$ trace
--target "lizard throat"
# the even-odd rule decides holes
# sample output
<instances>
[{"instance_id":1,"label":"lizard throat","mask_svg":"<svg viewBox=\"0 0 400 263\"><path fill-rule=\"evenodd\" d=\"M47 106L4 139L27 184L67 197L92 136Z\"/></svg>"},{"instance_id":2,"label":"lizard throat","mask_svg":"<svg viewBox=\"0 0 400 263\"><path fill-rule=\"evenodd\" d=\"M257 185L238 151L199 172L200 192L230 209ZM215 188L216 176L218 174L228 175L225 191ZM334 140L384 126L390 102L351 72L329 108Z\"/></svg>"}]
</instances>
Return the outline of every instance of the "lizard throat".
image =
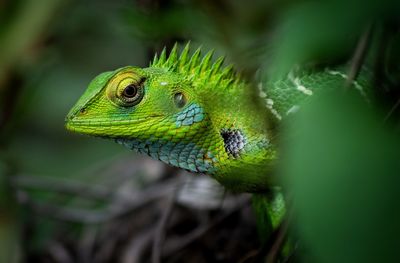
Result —
<instances>
[{"instance_id":1,"label":"lizard throat","mask_svg":"<svg viewBox=\"0 0 400 263\"><path fill-rule=\"evenodd\" d=\"M168 164L177 167L196 173L202 173L212 175L216 172L216 164L218 163L218 159L209 151L200 147L194 143L190 142L173 142L160 139L151 140L131 139L124 139L115 139L116 142L126 147L139 153L144 154Z\"/></svg>"}]
</instances>

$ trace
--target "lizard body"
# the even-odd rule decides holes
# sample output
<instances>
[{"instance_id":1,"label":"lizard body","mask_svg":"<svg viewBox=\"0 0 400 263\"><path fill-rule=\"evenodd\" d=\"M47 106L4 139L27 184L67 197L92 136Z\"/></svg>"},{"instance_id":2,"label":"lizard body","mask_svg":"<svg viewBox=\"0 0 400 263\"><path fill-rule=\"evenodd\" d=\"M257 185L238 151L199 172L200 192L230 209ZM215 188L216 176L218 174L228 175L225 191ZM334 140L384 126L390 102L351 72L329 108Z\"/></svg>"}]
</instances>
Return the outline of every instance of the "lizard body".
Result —
<instances>
[{"instance_id":1,"label":"lizard body","mask_svg":"<svg viewBox=\"0 0 400 263\"><path fill-rule=\"evenodd\" d=\"M211 63L212 52L207 53L201 60L199 48L193 55L189 56L189 44L178 58L176 45L167 58L165 49L149 68L126 67L101 74L92 81L87 90L68 115L66 126L71 131L113 139L129 148L148 155L171 165L193 172L211 175L229 189L242 192L257 192L266 190L270 185L269 175L272 163L276 158L276 151L273 142L272 129L268 122L268 112L262 109L262 100L254 96L249 96L251 89L248 83L240 79L230 66L222 68L223 57Z\"/></svg>"},{"instance_id":2,"label":"lizard body","mask_svg":"<svg viewBox=\"0 0 400 263\"><path fill-rule=\"evenodd\" d=\"M276 123L299 110L303 102L320 90L335 87L342 87L347 77L341 70L326 69L318 72L291 72L284 78L259 84L259 91L233 71L232 66L223 67L223 56L212 62L212 51L201 57L200 48L190 56L189 43L179 55L176 44L168 56L164 48L160 56L156 56L148 68L141 68L129 66L100 74L94 79L66 118L66 129L76 132L111 139L131 149L150 156L166 163L192 172L210 175L227 188L234 191L255 193L253 200L262 239L266 240L268 234L279 225L285 212L285 204L280 188L271 188L274 184L272 170L277 158L276 135ZM364 95L365 80L360 78L359 82L352 81L352 85Z\"/></svg>"}]
</instances>

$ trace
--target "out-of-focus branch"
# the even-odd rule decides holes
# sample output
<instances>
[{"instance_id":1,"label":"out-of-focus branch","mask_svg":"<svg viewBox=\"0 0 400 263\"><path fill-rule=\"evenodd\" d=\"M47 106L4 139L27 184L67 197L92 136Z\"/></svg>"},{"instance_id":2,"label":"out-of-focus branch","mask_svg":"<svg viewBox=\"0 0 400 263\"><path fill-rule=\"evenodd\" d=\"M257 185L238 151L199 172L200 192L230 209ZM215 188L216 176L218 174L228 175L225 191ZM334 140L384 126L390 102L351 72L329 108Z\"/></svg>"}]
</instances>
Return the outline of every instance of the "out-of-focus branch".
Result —
<instances>
[{"instance_id":1,"label":"out-of-focus branch","mask_svg":"<svg viewBox=\"0 0 400 263\"><path fill-rule=\"evenodd\" d=\"M19 175L12 178L12 182L15 188L23 189L23 188L39 190L44 191L54 192L58 194L66 194L103 201L108 200L115 194L113 190L99 185L89 185L77 181L61 179L56 179L51 177L33 176L23 176Z\"/></svg>"},{"instance_id":2,"label":"out-of-focus branch","mask_svg":"<svg viewBox=\"0 0 400 263\"><path fill-rule=\"evenodd\" d=\"M396 102L391 108L389 111L386 115L384 119L384 121L385 123L396 110L400 105L400 97Z\"/></svg>"},{"instance_id":3,"label":"out-of-focus branch","mask_svg":"<svg viewBox=\"0 0 400 263\"><path fill-rule=\"evenodd\" d=\"M236 212L243 208L244 206L249 204L250 197L246 195L240 195L242 196L235 197L234 200L230 200L230 202L235 202L235 205L230 204L227 208L222 208L223 212L217 217L210 222L205 222L207 223L201 225L197 228L191 232L184 236L179 238L171 238L167 244L166 243L162 250L162 255L166 257L178 252L183 249L189 245L193 242L199 239L208 232L217 226L222 223L229 217Z\"/></svg>"},{"instance_id":4,"label":"out-of-focus branch","mask_svg":"<svg viewBox=\"0 0 400 263\"><path fill-rule=\"evenodd\" d=\"M346 80L345 87L350 87L353 83L353 82L357 77L359 73L365 59L370 42L372 34L373 25L369 24L360 38L352 58L350 68L348 74L348 76Z\"/></svg>"},{"instance_id":5,"label":"out-of-focus branch","mask_svg":"<svg viewBox=\"0 0 400 263\"><path fill-rule=\"evenodd\" d=\"M267 263L273 263L277 262L277 259L279 256L285 243L286 237L287 239L288 232L291 216L291 212L289 212L287 216L286 220L283 221L277 230L275 234L275 239L265 261Z\"/></svg>"},{"instance_id":6,"label":"out-of-focus branch","mask_svg":"<svg viewBox=\"0 0 400 263\"><path fill-rule=\"evenodd\" d=\"M152 253L152 263L160 263L161 261L161 256L162 244L164 239L166 226L167 226L168 220L172 212L174 206L178 191L173 191L175 192L171 193L169 198L167 201L167 206L164 211L160 220L159 221L154 237ZM177 183L177 188L179 187Z\"/></svg>"},{"instance_id":7,"label":"out-of-focus branch","mask_svg":"<svg viewBox=\"0 0 400 263\"><path fill-rule=\"evenodd\" d=\"M153 229L148 229L139 234L134 238L131 241L127 246L128 247L122 257L121 262L126 263L136 262L140 262L140 260L146 249L151 243L155 234L155 230Z\"/></svg>"},{"instance_id":8,"label":"out-of-focus branch","mask_svg":"<svg viewBox=\"0 0 400 263\"><path fill-rule=\"evenodd\" d=\"M122 198L117 194L110 200L110 204L105 208L97 211L95 210L72 208L45 202L33 201L26 192L19 191L19 196L20 202L30 206L35 212L46 215L50 217L65 221L91 224L96 223L103 223L131 212L153 201L166 196L174 190L177 178L173 178L166 182L152 186L140 192L134 194L128 198L124 197ZM73 192L79 194L78 190Z\"/></svg>"}]
</instances>

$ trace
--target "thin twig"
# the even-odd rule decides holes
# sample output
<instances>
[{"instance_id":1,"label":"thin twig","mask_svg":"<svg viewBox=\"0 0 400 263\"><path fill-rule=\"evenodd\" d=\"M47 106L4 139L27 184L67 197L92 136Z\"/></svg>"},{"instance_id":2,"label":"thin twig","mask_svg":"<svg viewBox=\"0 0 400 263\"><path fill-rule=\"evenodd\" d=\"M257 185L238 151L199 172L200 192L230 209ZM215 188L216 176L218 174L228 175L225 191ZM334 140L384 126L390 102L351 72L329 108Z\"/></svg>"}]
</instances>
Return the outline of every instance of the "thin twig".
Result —
<instances>
[{"instance_id":1,"label":"thin twig","mask_svg":"<svg viewBox=\"0 0 400 263\"><path fill-rule=\"evenodd\" d=\"M19 191L19 198L21 203L29 205L35 212L46 215L50 217L65 221L90 224L97 223L103 223L115 218L123 216L151 202L167 195L173 191L176 184L177 179L173 178L168 181L164 182L160 185L154 185L145 190L133 195L131 198L115 198L114 202L104 209L96 211L87 209L71 208L56 205L46 202L33 201L25 191Z\"/></svg>"},{"instance_id":2,"label":"thin twig","mask_svg":"<svg viewBox=\"0 0 400 263\"><path fill-rule=\"evenodd\" d=\"M100 185L92 185L84 184L78 181L61 179L56 179L51 177L35 176L31 176L20 175L12 177L12 181L14 187L19 188L37 189L46 191L73 195L74 197L79 196L102 201L110 199L114 192L112 190Z\"/></svg>"},{"instance_id":3,"label":"thin twig","mask_svg":"<svg viewBox=\"0 0 400 263\"><path fill-rule=\"evenodd\" d=\"M163 213L156 230L155 233L152 250L152 263L160 263L161 259L162 244L164 239L165 229L168 222L168 220L172 212L178 192L177 190L172 193L171 194L169 199L167 202L167 206ZM178 180L177 189L179 189L180 182Z\"/></svg>"},{"instance_id":4,"label":"thin twig","mask_svg":"<svg viewBox=\"0 0 400 263\"><path fill-rule=\"evenodd\" d=\"M80 239L78 243L77 250L77 257L79 262L85 263L89 263L91 262L91 258L95 247L95 245L99 230L98 230L97 226L87 226L89 227L85 228L81 238Z\"/></svg>"},{"instance_id":5,"label":"thin twig","mask_svg":"<svg viewBox=\"0 0 400 263\"><path fill-rule=\"evenodd\" d=\"M397 101L390 110L387 114L384 119L384 122L388 122L387 121L390 117L400 105L400 99L397 100Z\"/></svg>"},{"instance_id":6,"label":"thin twig","mask_svg":"<svg viewBox=\"0 0 400 263\"><path fill-rule=\"evenodd\" d=\"M286 218L282 222L279 227L272 236L274 236L275 237L273 241L272 245L268 253L266 258L265 263L275 263L277 259L281 252L282 248L285 243L286 238L288 234L289 225L291 224L292 214L293 213L292 208L291 201L290 203L291 198L289 196L287 199L287 207Z\"/></svg>"},{"instance_id":7,"label":"thin twig","mask_svg":"<svg viewBox=\"0 0 400 263\"><path fill-rule=\"evenodd\" d=\"M274 242L266 258L266 263L275 263L278 256L279 256L281 249L282 248L287 235L288 229L288 220L285 221L281 223L283 224L279 227L279 228Z\"/></svg>"},{"instance_id":8,"label":"thin twig","mask_svg":"<svg viewBox=\"0 0 400 263\"><path fill-rule=\"evenodd\" d=\"M246 255L239 260L239 263L241 263L252 262L249 260L252 260L258 256L260 252L260 251L258 248L257 250L253 250L249 251Z\"/></svg>"},{"instance_id":9,"label":"thin twig","mask_svg":"<svg viewBox=\"0 0 400 263\"><path fill-rule=\"evenodd\" d=\"M231 215L236 212L240 209L246 204L248 204L249 200L248 196L243 195L238 198L237 202L237 206L232 206L227 210L220 215L211 222L207 224L204 224L178 240L174 242L171 238L164 248L162 253L165 257L174 253L181 250L204 235L209 231L221 223Z\"/></svg>"},{"instance_id":10,"label":"thin twig","mask_svg":"<svg viewBox=\"0 0 400 263\"><path fill-rule=\"evenodd\" d=\"M371 23L370 25L368 25L366 29L360 38L354 53L351 63L349 71L347 75L348 76L345 83L345 87L350 87L353 83L353 82L357 77L359 73L366 56L367 50L369 46L372 34L372 29L373 27Z\"/></svg>"},{"instance_id":11,"label":"thin twig","mask_svg":"<svg viewBox=\"0 0 400 263\"><path fill-rule=\"evenodd\" d=\"M64 245L58 242L54 242L50 244L48 251L50 255L55 261L55 262L64 263L72 263L73 261L72 254L71 256L67 249Z\"/></svg>"},{"instance_id":12,"label":"thin twig","mask_svg":"<svg viewBox=\"0 0 400 263\"><path fill-rule=\"evenodd\" d=\"M153 229L148 229L137 235L128 243L127 248L124 252L121 258L121 262L124 263L133 263L140 262L141 258L144 253L144 252L150 245L152 241L155 234L155 230Z\"/></svg>"}]
</instances>

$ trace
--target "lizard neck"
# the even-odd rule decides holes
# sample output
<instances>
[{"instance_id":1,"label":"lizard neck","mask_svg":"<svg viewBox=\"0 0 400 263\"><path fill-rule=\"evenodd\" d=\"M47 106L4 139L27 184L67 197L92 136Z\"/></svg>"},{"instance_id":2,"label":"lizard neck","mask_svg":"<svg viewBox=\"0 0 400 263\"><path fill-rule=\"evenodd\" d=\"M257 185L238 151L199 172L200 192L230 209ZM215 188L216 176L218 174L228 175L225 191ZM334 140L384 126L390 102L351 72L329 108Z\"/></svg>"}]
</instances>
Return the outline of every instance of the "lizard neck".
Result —
<instances>
[{"instance_id":1,"label":"lizard neck","mask_svg":"<svg viewBox=\"0 0 400 263\"><path fill-rule=\"evenodd\" d=\"M178 167L195 173L203 173L212 175L216 170L216 164L218 161L216 156L209 147L202 147L196 143L184 140L180 141L175 141L158 138L153 138L149 139L115 139L118 143L122 144L128 148L136 151L139 153L148 155L153 158L161 161L172 166Z\"/></svg>"},{"instance_id":2,"label":"lizard neck","mask_svg":"<svg viewBox=\"0 0 400 263\"><path fill-rule=\"evenodd\" d=\"M260 131L237 122L231 123L226 119L222 122L213 123L208 115L201 122L193 124L195 128L188 125L186 134L190 134L191 129L196 130L189 136L183 136L176 134L167 138L165 135L157 137L128 139L116 139L118 143L122 144L131 149L173 166L178 167L196 173L201 173L209 175L213 177L230 190L241 192L257 192L269 188L270 184L270 170L271 164L275 158L275 152L271 143L266 136L265 131Z\"/></svg>"},{"instance_id":3,"label":"lizard neck","mask_svg":"<svg viewBox=\"0 0 400 263\"><path fill-rule=\"evenodd\" d=\"M117 139L118 142L131 149L173 166L185 169L191 172L207 174L213 177L230 190L245 192L261 191L269 187L270 168L276 157L269 130L266 124L267 118L255 104L244 100L245 96L241 97L236 96L229 100L210 100L209 103L201 101L187 105L183 110L165 120L163 128L153 132L151 136L143 137ZM211 97L222 97L217 95Z\"/></svg>"},{"instance_id":4,"label":"lizard neck","mask_svg":"<svg viewBox=\"0 0 400 263\"><path fill-rule=\"evenodd\" d=\"M220 130L220 138L223 148L216 155L218 162L216 165L217 169L213 176L228 189L239 192L259 192L268 189L271 185L271 169L276 158L276 152L274 146L266 135L266 131L260 132L249 127L240 127L240 125L235 125L229 128L223 127Z\"/></svg>"}]
</instances>

